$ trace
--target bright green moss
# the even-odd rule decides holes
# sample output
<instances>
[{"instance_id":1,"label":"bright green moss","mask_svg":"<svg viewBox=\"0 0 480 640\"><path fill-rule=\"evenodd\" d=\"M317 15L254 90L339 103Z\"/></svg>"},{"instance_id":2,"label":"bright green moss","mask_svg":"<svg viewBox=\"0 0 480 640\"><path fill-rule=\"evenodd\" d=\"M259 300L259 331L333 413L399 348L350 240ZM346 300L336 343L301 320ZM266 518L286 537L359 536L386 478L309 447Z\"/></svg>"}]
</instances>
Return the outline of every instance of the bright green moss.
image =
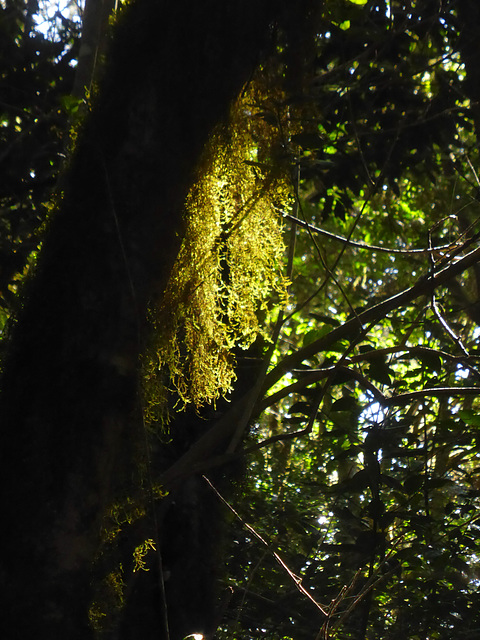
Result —
<instances>
[{"instance_id":1,"label":"bright green moss","mask_svg":"<svg viewBox=\"0 0 480 640\"><path fill-rule=\"evenodd\" d=\"M286 299L286 281L282 274L282 261L284 250L281 221L275 207L283 208L292 198L288 165L275 157L273 150L283 148L281 137L288 127L287 113L266 117L265 100L257 84L252 84L232 108L229 127L217 128L206 150L196 183L189 193L186 204L186 235L161 305L152 310L152 321L155 327L156 343L147 358L145 367L147 420L158 419L157 410L163 406L163 395L156 382L158 369L165 371L184 404L192 402L197 406L213 401L230 390L235 378L235 361L231 351L234 346L249 347L261 330L259 317L265 310L273 292Z\"/></svg>"}]
</instances>

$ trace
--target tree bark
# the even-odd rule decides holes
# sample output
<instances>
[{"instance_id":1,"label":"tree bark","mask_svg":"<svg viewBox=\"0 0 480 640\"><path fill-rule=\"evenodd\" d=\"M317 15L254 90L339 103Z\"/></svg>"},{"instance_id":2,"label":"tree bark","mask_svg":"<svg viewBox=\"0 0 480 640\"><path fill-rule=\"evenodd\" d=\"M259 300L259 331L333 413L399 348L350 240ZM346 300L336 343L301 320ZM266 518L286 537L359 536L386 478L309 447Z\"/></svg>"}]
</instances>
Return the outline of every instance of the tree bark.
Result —
<instances>
[{"instance_id":1,"label":"tree bark","mask_svg":"<svg viewBox=\"0 0 480 640\"><path fill-rule=\"evenodd\" d=\"M57 212L49 225L34 278L27 288L22 312L13 332L2 380L0 453L3 544L1 637L8 639L43 638L85 639L92 636L87 613L91 602L90 571L99 543L104 509L135 465L132 452L140 423L138 416L138 359L147 329L145 319L148 303L163 291L182 238L182 209L200 154L215 124L226 116L231 101L247 81L268 41L272 22L281 9L278 0L211 0L193 3L188 0L137 0L125 13L118 26L99 96L82 132L64 183L65 189Z\"/></svg>"},{"instance_id":2,"label":"tree bark","mask_svg":"<svg viewBox=\"0 0 480 640\"><path fill-rule=\"evenodd\" d=\"M479 67L480 55L478 44L478 37L480 26L480 6L473 0L459 0L457 9L459 22L458 29L460 34L459 43L459 49L465 68L466 76L464 82L465 97L469 98L471 102L470 107L474 122L477 138L480 131L480 71Z\"/></svg>"},{"instance_id":3,"label":"tree bark","mask_svg":"<svg viewBox=\"0 0 480 640\"><path fill-rule=\"evenodd\" d=\"M84 98L86 91L90 92L96 73L98 58L105 54L109 18L114 7L114 0L86 0L83 12L83 16L82 33L77 65L75 71L75 77L72 92L73 97L80 99Z\"/></svg>"}]
</instances>

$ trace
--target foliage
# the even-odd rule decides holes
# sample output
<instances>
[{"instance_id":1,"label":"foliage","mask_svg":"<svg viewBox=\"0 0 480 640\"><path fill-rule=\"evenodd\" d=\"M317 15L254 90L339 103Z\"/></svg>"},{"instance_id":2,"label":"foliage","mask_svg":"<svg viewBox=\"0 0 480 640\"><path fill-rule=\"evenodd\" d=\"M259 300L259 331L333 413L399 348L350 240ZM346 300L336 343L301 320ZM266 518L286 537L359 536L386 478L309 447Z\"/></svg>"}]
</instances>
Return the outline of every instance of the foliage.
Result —
<instances>
[{"instance_id":1,"label":"foliage","mask_svg":"<svg viewBox=\"0 0 480 640\"><path fill-rule=\"evenodd\" d=\"M162 303L150 310L155 336L143 362L148 383L143 415L152 423L162 413L168 389L174 386L183 404L213 404L222 393L234 399L232 413L219 401L218 413L205 411L201 432L212 433L229 415L252 424L240 451L204 447L187 474L211 469L232 458L245 460L248 468L231 516L228 574L221 584L231 595L218 638L326 639L472 639L478 637L480 468L478 464L480 292L478 236L478 104L469 83L471 43L465 40L465 20L456 2L325 0L309 31L315 35L302 50L299 76L292 78L299 56L287 29L280 35L276 52L232 108L229 126L218 127L205 152L186 204L186 237ZM52 69L52 60L65 49L31 38L39 48L33 67L26 64L13 21L8 29L15 78L6 82L19 91L2 108L4 148L8 150L11 192L1 192L6 251L0 255L7 290L23 271L46 192L33 190L39 179L51 181L60 143L52 109L68 68ZM259 333L272 340L261 388L246 405L232 350L238 346L244 353ZM117 613L125 572L118 561L103 577L104 609L97 603L92 615L100 629L105 608ZM116 522L110 537L129 537L129 526L144 515L127 500L130 511ZM144 536L134 544L130 535L130 554L139 569L156 542ZM49 88L44 140L37 104L46 77ZM284 301L288 278L289 298L274 330L270 302ZM171 431L191 436L193 419L187 414L188 429L174 416ZM46 65L27 91L23 77ZM160 487L165 476L151 464L150 472ZM289 255L284 249L280 216L284 217ZM32 143L28 154L18 153L21 139ZM190 455L200 440L183 444Z\"/></svg>"},{"instance_id":2,"label":"foliage","mask_svg":"<svg viewBox=\"0 0 480 640\"><path fill-rule=\"evenodd\" d=\"M237 520L232 549L230 585L233 591L230 621L220 637L305 638L474 638L480 623L471 610L478 595L478 439L476 426L478 406L477 268L453 273L453 266L475 246L479 211L475 197L476 109L465 89L465 72L455 3L369 3L365 5L327 2L322 16L309 92L295 98L316 103L318 116L302 123L303 129L290 140L301 147L296 157L300 172L296 216L285 212L298 245L292 272L291 304L264 387L266 396L257 403L257 421L244 452L250 456L249 479L238 511L271 545L268 553ZM279 568L271 554L276 550L296 578ZM437 285L432 281L443 269L452 276ZM309 595L298 590L297 578Z\"/></svg>"},{"instance_id":3,"label":"foliage","mask_svg":"<svg viewBox=\"0 0 480 640\"><path fill-rule=\"evenodd\" d=\"M0 154L0 328L17 305L15 298L19 282L28 266L30 253L36 249L39 241L38 232L46 216L48 203L64 153L62 137L68 122L68 111L65 107L72 86L74 70L72 63L76 58L78 50L78 24L64 17L55 33L55 39L46 38L41 32L34 30L30 2L28 11L23 2L14 0L3 3L0 9L0 40L1 44L0 73L0 146L2 150Z\"/></svg>"}]
</instances>

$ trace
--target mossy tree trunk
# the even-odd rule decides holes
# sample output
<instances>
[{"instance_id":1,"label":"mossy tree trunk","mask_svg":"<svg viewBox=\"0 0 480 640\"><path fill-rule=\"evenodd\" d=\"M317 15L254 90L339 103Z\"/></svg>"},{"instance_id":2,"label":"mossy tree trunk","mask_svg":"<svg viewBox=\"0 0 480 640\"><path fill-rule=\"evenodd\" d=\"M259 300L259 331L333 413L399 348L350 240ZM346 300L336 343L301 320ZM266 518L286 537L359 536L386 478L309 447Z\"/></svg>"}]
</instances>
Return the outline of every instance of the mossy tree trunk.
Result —
<instances>
[{"instance_id":1,"label":"mossy tree trunk","mask_svg":"<svg viewBox=\"0 0 480 640\"><path fill-rule=\"evenodd\" d=\"M81 39L77 65L75 69L75 77L72 90L72 96L80 100L84 98L86 93L91 91L93 82L97 75L96 71L101 65L101 60L104 56L107 45L109 20L115 5L115 0L86 0L83 11L82 35Z\"/></svg>"},{"instance_id":2,"label":"mossy tree trunk","mask_svg":"<svg viewBox=\"0 0 480 640\"><path fill-rule=\"evenodd\" d=\"M182 205L194 178L196 164L214 125L226 115L230 102L248 79L268 41L272 22L282 5L276 0L210 0L202 3L185 0L139 0L126 10L117 28L99 96L81 134L66 177L63 197L46 235L35 276L27 289L23 310L14 331L3 373L0 452L3 547L1 636L6 639L45 638L85 639L92 636L87 614L90 602L90 568L98 547L104 509L133 466L131 451L138 425L138 361L146 331L145 315L149 301L162 293L182 238Z\"/></svg>"}]
</instances>

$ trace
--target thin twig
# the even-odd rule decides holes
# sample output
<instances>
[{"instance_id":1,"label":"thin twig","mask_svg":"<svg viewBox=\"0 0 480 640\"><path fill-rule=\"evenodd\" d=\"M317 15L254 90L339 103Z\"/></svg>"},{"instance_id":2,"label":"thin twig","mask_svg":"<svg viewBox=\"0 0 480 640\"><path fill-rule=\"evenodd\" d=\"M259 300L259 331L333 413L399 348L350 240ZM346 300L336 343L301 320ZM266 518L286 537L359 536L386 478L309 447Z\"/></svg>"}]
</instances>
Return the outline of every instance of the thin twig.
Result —
<instances>
[{"instance_id":1,"label":"thin twig","mask_svg":"<svg viewBox=\"0 0 480 640\"><path fill-rule=\"evenodd\" d=\"M434 254L440 251L447 251L458 243L455 242L431 248L413 249L396 249L355 241L322 229L304 221L282 210L278 210L284 218L294 222L299 226L308 230L315 234L322 235L337 242L365 250L385 253L389 254L412 255L423 255L432 253Z\"/></svg>"},{"instance_id":2,"label":"thin twig","mask_svg":"<svg viewBox=\"0 0 480 640\"><path fill-rule=\"evenodd\" d=\"M480 386L478 387L435 387L411 392L390 397L385 397L385 406L390 407L403 405L415 400L427 397L438 397L445 396L450 397L474 394L476 395L480 395Z\"/></svg>"},{"instance_id":3,"label":"thin twig","mask_svg":"<svg viewBox=\"0 0 480 640\"><path fill-rule=\"evenodd\" d=\"M293 573L282 559L277 552L273 551L270 546L258 532L240 516L234 508L220 493L208 478L204 475L201 476L221 501L233 514L249 532L257 538L271 553L277 562L288 575L294 583L297 589L314 604L317 609L326 617L327 613L325 610L301 584L302 579L297 576Z\"/></svg>"},{"instance_id":4,"label":"thin twig","mask_svg":"<svg viewBox=\"0 0 480 640\"><path fill-rule=\"evenodd\" d=\"M272 387L286 372L298 366L305 360L310 358L320 352L327 350L332 345L341 340L351 336L356 331L360 331L366 323L376 324L386 317L389 312L399 308L421 296L430 293L432 289L444 284L480 261L480 247L477 247L467 254L432 275L420 277L413 286L393 296L358 314L358 316L349 320L326 335L285 357L266 377L264 387L265 391Z\"/></svg>"}]
</instances>

